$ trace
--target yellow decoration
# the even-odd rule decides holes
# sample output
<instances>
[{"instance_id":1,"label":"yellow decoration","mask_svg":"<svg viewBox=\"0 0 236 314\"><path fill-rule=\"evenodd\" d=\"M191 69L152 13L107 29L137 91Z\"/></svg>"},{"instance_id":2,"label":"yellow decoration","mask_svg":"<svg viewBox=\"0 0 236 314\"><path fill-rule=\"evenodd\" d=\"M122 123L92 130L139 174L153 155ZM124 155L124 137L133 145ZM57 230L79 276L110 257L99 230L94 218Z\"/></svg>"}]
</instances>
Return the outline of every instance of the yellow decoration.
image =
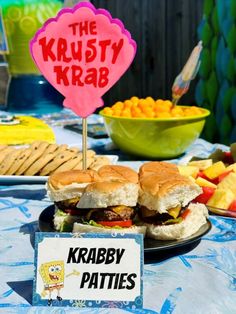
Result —
<instances>
[{"instance_id":1,"label":"yellow decoration","mask_svg":"<svg viewBox=\"0 0 236 314\"><path fill-rule=\"evenodd\" d=\"M52 129L44 122L40 119L29 116L18 116L14 117L21 123L17 124L11 125L6 125L0 124L0 144L13 145L29 144L37 140L46 141L50 143L55 143L55 136Z\"/></svg>"}]
</instances>

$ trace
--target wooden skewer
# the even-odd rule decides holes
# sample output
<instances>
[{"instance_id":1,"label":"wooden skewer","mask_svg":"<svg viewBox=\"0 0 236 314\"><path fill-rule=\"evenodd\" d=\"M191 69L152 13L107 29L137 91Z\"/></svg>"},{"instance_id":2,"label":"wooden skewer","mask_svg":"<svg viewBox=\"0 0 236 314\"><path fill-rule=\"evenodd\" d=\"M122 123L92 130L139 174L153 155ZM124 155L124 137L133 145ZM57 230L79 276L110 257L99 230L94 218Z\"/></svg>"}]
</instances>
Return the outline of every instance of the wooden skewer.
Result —
<instances>
[{"instance_id":1,"label":"wooden skewer","mask_svg":"<svg viewBox=\"0 0 236 314\"><path fill-rule=\"evenodd\" d=\"M87 168L87 120L88 119L84 118L82 120L82 158L83 156L82 166L83 170L86 170Z\"/></svg>"},{"instance_id":2,"label":"wooden skewer","mask_svg":"<svg viewBox=\"0 0 236 314\"><path fill-rule=\"evenodd\" d=\"M179 100L180 99L175 98L172 98L172 105L171 109L176 108L174 107L178 105L177 104Z\"/></svg>"}]
</instances>

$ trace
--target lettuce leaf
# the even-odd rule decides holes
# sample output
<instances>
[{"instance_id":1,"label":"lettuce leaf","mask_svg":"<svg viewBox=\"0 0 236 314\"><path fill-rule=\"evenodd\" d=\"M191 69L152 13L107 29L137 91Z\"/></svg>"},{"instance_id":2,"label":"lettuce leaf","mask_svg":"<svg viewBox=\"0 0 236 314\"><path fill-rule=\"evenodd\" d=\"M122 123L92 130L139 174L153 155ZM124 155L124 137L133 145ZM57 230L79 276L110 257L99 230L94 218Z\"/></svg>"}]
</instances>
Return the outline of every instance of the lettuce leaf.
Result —
<instances>
[{"instance_id":1,"label":"lettuce leaf","mask_svg":"<svg viewBox=\"0 0 236 314\"><path fill-rule=\"evenodd\" d=\"M64 217L64 219L60 227L60 232L71 232L73 228L73 224L76 222L81 223L86 225L90 225L95 227L111 229L124 229L120 226L114 226L112 227L108 226L104 226L92 220L87 221L82 219L82 221L81 222L81 217L75 216L73 214L73 216L59 209L55 212L55 217Z\"/></svg>"},{"instance_id":2,"label":"lettuce leaf","mask_svg":"<svg viewBox=\"0 0 236 314\"><path fill-rule=\"evenodd\" d=\"M175 224L179 223L183 221L183 218L181 217L180 217L173 219L169 219L162 223L164 225Z\"/></svg>"}]
</instances>

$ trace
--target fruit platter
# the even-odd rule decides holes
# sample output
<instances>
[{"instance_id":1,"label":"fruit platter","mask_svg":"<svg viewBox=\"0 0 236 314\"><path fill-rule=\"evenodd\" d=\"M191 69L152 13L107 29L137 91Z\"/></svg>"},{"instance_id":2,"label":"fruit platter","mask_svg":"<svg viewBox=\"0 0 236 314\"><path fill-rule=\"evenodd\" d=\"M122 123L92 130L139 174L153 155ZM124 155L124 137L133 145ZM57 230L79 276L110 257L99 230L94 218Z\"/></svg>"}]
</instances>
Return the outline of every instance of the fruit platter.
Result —
<instances>
[{"instance_id":1,"label":"fruit platter","mask_svg":"<svg viewBox=\"0 0 236 314\"><path fill-rule=\"evenodd\" d=\"M229 151L225 151L218 149L213 153L204 159L194 157L185 165L179 165L178 167L181 174L189 177L202 188L202 193L194 201L205 204L212 213L236 218L236 143L232 143Z\"/></svg>"}]
</instances>

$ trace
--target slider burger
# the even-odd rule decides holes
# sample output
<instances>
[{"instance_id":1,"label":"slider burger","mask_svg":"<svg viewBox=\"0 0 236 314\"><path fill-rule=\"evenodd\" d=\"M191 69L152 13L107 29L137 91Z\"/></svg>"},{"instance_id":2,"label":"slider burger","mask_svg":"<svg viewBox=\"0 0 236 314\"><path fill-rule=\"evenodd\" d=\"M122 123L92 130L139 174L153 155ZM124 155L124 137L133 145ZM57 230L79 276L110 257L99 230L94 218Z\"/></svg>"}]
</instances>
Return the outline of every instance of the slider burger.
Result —
<instances>
[{"instance_id":1,"label":"slider burger","mask_svg":"<svg viewBox=\"0 0 236 314\"><path fill-rule=\"evenodd\" d=\"M49 198L55 203L54 227L57 231L66 232L93 232L97 233L106 232L114 232L141 233L145 234L146 226L136 226L133 221L136 215L136 208L138 196L138 177L137 173L128 167L118 166L103 166L98 171L86 170L75 170L52 174L49 178L47 185Z\"/></svg>"},{"instance_id":2,"label":"slider burger","mask_svg":"<svg viewBox=\"0 0 236 314\"><path fill-rule=\"evenodd\" d=\"M195 233L201 226L205 224L208 213L207 209L205 205L196 203L196 204L190 202L203 192L201 188L187 177L180 175L177 166L174 165L168 166L168 163L160 162L150 162L142 166L139 171L140 179L140 190L138 202L139 206L139 217L142 222L147 228L147 237L162 240L169 240L185 238ZM155 169L152 171L149 169Z\"/></svg>"}]
</instances>

